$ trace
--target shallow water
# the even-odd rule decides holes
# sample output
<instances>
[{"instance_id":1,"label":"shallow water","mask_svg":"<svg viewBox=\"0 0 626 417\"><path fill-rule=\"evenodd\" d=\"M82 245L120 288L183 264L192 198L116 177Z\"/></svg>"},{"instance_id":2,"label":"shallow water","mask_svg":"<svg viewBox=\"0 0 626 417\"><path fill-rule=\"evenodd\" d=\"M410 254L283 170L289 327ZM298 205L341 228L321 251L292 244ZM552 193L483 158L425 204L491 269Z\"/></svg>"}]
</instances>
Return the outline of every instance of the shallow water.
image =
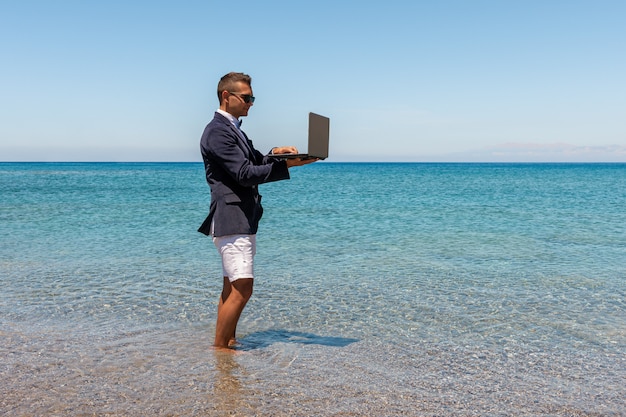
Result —
<instances>
[{"instance_id":1,"label":"shallow water","mask_svg":"<svg viewBox=\"0 0 626 417\"><path fill-rule=\"evenodd\" d=\"M294 169L291 180L262 186L266 211L259 233L255 293L238 326L241 344L235 356L211 350L217 297L221 286L219 261L210 240L195 232L208 208L208 190L199 164L0 164L0 285L0 413L7 415L544 415L624 415L626 368L626 165L510 164L322 164Z\"/></svg>"}]
</instances>

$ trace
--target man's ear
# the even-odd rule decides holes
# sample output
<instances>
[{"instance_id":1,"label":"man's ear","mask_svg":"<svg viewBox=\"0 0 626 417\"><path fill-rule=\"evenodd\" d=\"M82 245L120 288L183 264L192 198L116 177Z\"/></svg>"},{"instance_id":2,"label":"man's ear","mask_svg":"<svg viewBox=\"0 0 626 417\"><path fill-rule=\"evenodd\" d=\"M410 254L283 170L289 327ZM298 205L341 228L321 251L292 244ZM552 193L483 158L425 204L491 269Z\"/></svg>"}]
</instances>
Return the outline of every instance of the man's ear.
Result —
<instances>
[{"instance_id":1,"label":"man's ear","mask_svg":"<svg viewBox=\"0 0 626 417\"><path fill-rule=\"evenodd\" d=\"M224 90L221 93L221 97L220 104L224 103L224 102L228 96L229 95L228 91Z\"/></svg>"}]
</instances>

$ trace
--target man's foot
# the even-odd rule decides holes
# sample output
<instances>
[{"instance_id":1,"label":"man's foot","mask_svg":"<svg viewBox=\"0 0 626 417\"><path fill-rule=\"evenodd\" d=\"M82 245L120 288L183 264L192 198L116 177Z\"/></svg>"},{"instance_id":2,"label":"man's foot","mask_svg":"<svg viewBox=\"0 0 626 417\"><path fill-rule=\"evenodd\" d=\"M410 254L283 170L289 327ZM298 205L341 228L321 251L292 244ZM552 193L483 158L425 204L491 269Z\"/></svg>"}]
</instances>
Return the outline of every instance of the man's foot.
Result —
<instances>
[{"instance_id":1,"label":"man's foot","mask_svg":"<svg viewBox=\"0 0 626 417\"><path fill-rule=\"evenodd\" d=\"M234 348L230 347L225 347L217 346L213 345L212 347L211 345L211 350L218 352L236 353L236 351Z\"/></svg>"},{"instance_id":2,"label":"man's foot","mask_svg":"<svg viewBox=\"0 0 626 417\"><path fill-rule=\"evenodd\" d=\"M238 350L233 347L225 347L211 346L211 350L215 352L226 353L224 354L234 355L238 355L247 354L250 353L242 350Z\"/></svg>"}]
</instances>

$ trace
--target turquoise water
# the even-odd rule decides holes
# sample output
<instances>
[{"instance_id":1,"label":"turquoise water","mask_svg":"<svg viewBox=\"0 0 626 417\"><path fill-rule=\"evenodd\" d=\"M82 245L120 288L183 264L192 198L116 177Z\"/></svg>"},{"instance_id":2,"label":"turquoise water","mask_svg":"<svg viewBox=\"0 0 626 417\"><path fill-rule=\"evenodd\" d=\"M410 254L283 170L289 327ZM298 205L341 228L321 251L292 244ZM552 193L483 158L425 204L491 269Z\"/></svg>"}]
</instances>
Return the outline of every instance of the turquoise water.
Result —
<instances>
[{"instance_id":1,"label":"turquoise water","mask_svg":"<svg viewBox=\"0 0 626 417\"><path fill-rule=\"evenodd\" d=\"M260 186L265 210L258 237L255 292L239 323L240 355L225 355L211 350L221 269L211 240L195 231L208 212L209 194L201 164L40 164L0 163L0 393L0 414L17 415L625 415L626 400L626 164L363 164L321 163L292 169L292 180Z\"/></svg>"}]
</instances>

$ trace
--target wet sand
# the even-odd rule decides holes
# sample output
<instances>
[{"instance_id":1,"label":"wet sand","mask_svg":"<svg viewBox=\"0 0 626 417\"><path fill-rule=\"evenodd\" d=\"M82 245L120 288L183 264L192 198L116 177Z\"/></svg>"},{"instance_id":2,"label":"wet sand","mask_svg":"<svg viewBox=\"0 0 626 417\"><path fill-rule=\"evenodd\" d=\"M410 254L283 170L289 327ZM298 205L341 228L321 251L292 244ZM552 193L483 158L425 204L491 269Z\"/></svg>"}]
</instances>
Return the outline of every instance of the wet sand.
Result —
<instances>
[{"instance_id":1,"label":"wet sand","mask_svg":"<svg viewBox=\"0 0 626 417\"><path fill-rule=\"evenodd\" d=\"M492 415L619 416L626 411L625 358L615 352L560 352L519 350L513 351L489 347L430 344L407 346L302 334L288 331L244 335L237 355L210 350L212 330L204 327L128 329L115 334L99 335L75 329L45 328L26 330L13 323L2 325L0 348L0 409L2 415L21 416L43 415L52 416L187 416L191 415L214 416L232 415L243 416L371 416L375 415L458 416Z\"/></svg>"}]
</instances>

